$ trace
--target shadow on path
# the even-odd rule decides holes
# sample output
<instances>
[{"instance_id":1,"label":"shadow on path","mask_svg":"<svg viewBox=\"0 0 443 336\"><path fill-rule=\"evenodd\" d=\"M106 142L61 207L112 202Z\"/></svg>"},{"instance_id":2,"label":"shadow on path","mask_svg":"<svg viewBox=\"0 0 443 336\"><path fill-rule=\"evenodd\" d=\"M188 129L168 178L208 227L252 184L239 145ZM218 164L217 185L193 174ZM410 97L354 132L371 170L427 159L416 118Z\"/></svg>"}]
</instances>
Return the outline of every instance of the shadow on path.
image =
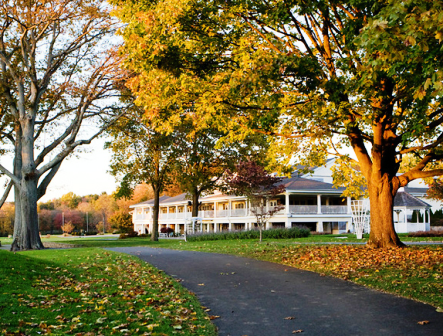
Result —
<instances>
[{"instance_id":1,"label":"shadow on path","mask_svg":"<svg viewBox=\"0 0 443 336\"><path fill-rule=\"evenodd\" d=\"M377 336L381 335L404 336L443 336L443 314L437 312L434 307L402 298L368 289L343 280L327 277L282 265L239 257L219 254L138 247L109 248L110 250L132 254L173 276L182 280L181 284L196 294L202 304L211 309L210 315L221 316L213 321L219 329L219 336L274 336L293 335L295 331L303 330L302 335L331 336L364 335ZM416 323L425 320L430 322L424 325Z\"/></svg>"}]
</instances>

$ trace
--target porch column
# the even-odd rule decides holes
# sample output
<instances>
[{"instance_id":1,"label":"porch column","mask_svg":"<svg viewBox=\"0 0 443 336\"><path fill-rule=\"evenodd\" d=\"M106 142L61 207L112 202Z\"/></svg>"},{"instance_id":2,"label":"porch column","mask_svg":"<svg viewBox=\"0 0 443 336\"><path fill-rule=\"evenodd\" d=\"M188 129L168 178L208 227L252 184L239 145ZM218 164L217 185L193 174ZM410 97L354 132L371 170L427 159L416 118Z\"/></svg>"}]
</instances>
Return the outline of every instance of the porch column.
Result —
<instances>
[{"instance_id":1,"label":"porch column","mask_svg":"<svg viewBox=\"0 0 443 336\"><path fill-rule=\"evenodd\" d=\"M289 193L287 192L285 192L285 210L286 214L290 214L289 196Z\"/></svg>"},{"instance_id":2,"label":"porch column","mask_svg":"<svg viewBox=\"0 0 443 336\"><path fill-rule=\"evenodd\" d=\"M351 232L352 226L352 220L348 221L350 220L346 221L346 232Z\"/></svg>"},{"instance_id":3,"label":"porch column","mask_svg":"<svg viewBox=\"0 0 443 336\"><path fill-rule=\"evenodd\" d=\"M218 223L215 223L214 221L214 232L217 232L218 231L217 228Z\"/></svg>"},{"instance_id":4,"label":"porch column","mask_svg":"<svg viewBox=\"0 0 443 336\"><path fill-rule=\"evenodd\" d=\"M319 214L323 213L321 211L321 195L317 195L317 213Z\"/></svg>"},{"instance_id":5,"label":"porch column","mask_svg":"<svg viewBox=\"0 0 443 336\"><path fill-rule=\"evenodd\" d=\"M317 222L317 224L316 231L319 232L323 232L323 221L321 221Z\"/></svg>"},{"instance_id":6,"label":"porch column","mask_svg":"<svg viewBox=\"0 0 443 336\"><path fill-rule=\"evenodd\" d=\"M216 210L217 212L217 203L218 202L214 201L214 215L213 216L214 218L217 217Z\"/></svg>"},{"instance_id":7,"label":"porch column","mask_svg":"<svg viewBox=\"0 0 443 336\"><path fill-rule=\"evenodd\" d=\"M230 199L228 202L228 217L232 217L231 216L232 203Z\"/></svg>"},{"instance_id":8,"label":"porch column","mask_svg":"<svg viewBox=\"0 0 443 336\"><path fill-rule=\"evenodd\" d=\"M347 199L347 214L352 214L351 201L351 197L348 196Z\"/></svg>"},{"instance_id":9,"label":"porch column","mask_svg":"<svg viewBox=\"0 0 443 336\"><path fill-rule=\"evenodd\" d=\"M232 231L232 223L230 219L228 219L229 222L228 231Z\"/></svg>"},{"instance_id":10,"label":"porch column","mask_svg":"<svg viewBox=\"0 0 443 336\"><path fill-rule=\"evenodd\" d=\"M176 205L175 208L175 217L177 220L178 216L178 205Z\"/></svg>"},{"instance_id":11,"label":"porch column","mask_svg":"<svg viewBox=\"0 0 443 336\"><path fill-rule=\"evenodd\" d=\"M290 217L286 217L285 223L285 227L287 228L291 228L292 225Z\"/></svg>"},{"instance_id":12,"label":"porch column","mask_svg":"<svg viewBox=\"0 0 443 336\"><path fill-rule=\"evenodd\" d=\"M169 215L169 206L167 206L167 214L166 218L169 219L170 218Z\"/></svg>"}]
</instances>

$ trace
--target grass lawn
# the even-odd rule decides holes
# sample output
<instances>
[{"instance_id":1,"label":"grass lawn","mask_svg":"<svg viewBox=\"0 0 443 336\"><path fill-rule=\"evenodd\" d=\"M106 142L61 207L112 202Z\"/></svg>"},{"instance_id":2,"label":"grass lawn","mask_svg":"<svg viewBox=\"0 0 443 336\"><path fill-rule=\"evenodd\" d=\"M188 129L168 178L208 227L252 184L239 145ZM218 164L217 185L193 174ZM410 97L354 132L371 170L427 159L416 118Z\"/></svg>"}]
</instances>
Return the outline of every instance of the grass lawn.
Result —
<instances>
[{"instance_id":1,"label":"grass lawn","mask_svg":"<svg viewBox=\"0 0 443 336\"><path fill-rule=\"evenodd\" d=\"M252 240L211 241L205 242L187 242L176 240L161 240L157 242L152 242L145 238L134 238L117 241L108 241L88 239L81 242L86 246L145 246L230 254L274 262L316 272L325 275L337 277L369 287L427 303L437 307L443 308L443 246L411 246L404 249L388 249L384 250L370 249L361 245L322 245L321 242L333 241L346 242L355 238L343 239L336 236L313 236L308 238L281 240L267 240L262 243ZM79 239L63 241L78 244Z\"/></svg>"},{"instance_id":2,"label":"grass lawn","mask_svg":"<svg viewBox=\"0 0 443 336\"><path fill-rule=\"evenodd\" d=\"M350 242L357 241L354 235L314 235L307 238L280 240L265 240L262 244L255 240L244 240L193 242L185 242L181 240L172 240L162 239L158 242L152 242L147 238L133 238L121 240L110 240L99 236L84 238L51 238L51 241L56 241L91 247L145 246L219 253L225 253L274 262L316 272L325 275L337 277L369 287L413 299L433 305L440 311L443 307L443 245L413 246L402 249L377 250L368 248L363 245L326 245L321 243L330 242ZM401 234L400 238L404 241L442 241L442 238L408 238Z\"/></svg>"},{"instance_id":3,"label":"grass lawn","mask_svg":"<svg viewBox=\"0 0 443 336\"><path fill-rule=\"evenodd\" d=\"M215 327L194 296L184 289L175 281L163 273L134 257L94 248L78 249L31 251L14 254L0 250L0 330L1 335L36 335L40 334L61 335L134 335L216 335Z\"/></svg>"},{"instance_id":4,"label":"grass lawn","mask_svg":"<svg viewBox=\"0 0 443 336\"><path fill-rule=\"evenodd\" d=\"M132 238L121 240L118 239L118 235L111 237L98 235L94 236L76 237L63 237L59 235L53 235L49 238L46 238L46 236L42 236L42 242L53 242L69 244L80 245L83 247L111 247L138 246L151 245L150 238ZM356 239L355 234L328 234L326 235L312 235L308 237L286 240L279 240L285 242L295 242L311 244L317 244L334 242L337 243L344 243L348 242L355 243L367 243L369 235L364 235L364 238L360 240ZM407 234L399 234L400 239L405 242L443 242L443 237L407 237ZM12 239L10 238L0 237L0 241L2 245L8 245L12 243ZM175 245L175 240L166 240L160 239L160 244L173 245Z\"/></svg>"}]
</instances>

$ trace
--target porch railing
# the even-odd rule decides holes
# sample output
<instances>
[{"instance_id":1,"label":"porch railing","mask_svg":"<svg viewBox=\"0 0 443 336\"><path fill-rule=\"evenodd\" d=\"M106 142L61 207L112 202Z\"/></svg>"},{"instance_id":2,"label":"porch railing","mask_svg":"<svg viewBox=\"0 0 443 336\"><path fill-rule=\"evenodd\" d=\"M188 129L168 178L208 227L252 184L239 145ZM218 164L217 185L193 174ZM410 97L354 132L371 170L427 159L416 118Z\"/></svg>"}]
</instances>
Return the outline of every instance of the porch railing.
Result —
<instances>
[{"instance_id":1,"label":"porch railing","mask_svg":"<svg viewBox=\"0 0 443 336\"><path fill-rule=\"evenodd\" d=\"M300 214L316 214L318 213L318 209L317 205L291 205L290 204L289 209L291 213Z\"/></svg>"},{"instance_id":2,"label":"porch railing","mask_svg":"<svg viewBox=\"0 0 443 336\"><path fill-rule=\"evenodd\" d=\"M321 213L324 214L344 214L348 213L348 208L345 204L345 206L333 205L322 205L321 208Z\"/></svg>"}]
</instances>

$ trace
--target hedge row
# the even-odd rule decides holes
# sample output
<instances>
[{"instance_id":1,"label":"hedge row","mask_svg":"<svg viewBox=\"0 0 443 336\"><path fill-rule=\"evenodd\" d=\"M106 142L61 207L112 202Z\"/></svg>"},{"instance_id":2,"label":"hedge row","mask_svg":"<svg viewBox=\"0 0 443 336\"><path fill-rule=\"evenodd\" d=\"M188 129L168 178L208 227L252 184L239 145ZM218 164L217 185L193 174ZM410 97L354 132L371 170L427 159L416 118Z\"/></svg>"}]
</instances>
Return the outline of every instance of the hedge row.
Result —
<instances>
[{"instance_id":1,"label":"hedge row","mask_svg":"<svg viewBox=\"0 0 443 336\"><path fill-rule=\"evenodd\" d=\"M443 237L443 231L437 231L431 230L433 231L422 231L412 232L408 233L407 237Z\"/></svg>"},{"instance_id":2,"label":"hedge row","mask_svg":"<svg viewBox=\"0 0 443 336\"><path fill-rule=\"evenodd\" d=\"M228 231L212 233L200 233L187 235L187 241L198 241L221 240L251 239L259 239L259 233L260 235L258 228L253 230L245 231ZM306 227L294 227L289 229L283 228L264 230L263 233L263 239L287 239L307 237L310 235L310 230Z\"/></svg>"}]
</instances>

